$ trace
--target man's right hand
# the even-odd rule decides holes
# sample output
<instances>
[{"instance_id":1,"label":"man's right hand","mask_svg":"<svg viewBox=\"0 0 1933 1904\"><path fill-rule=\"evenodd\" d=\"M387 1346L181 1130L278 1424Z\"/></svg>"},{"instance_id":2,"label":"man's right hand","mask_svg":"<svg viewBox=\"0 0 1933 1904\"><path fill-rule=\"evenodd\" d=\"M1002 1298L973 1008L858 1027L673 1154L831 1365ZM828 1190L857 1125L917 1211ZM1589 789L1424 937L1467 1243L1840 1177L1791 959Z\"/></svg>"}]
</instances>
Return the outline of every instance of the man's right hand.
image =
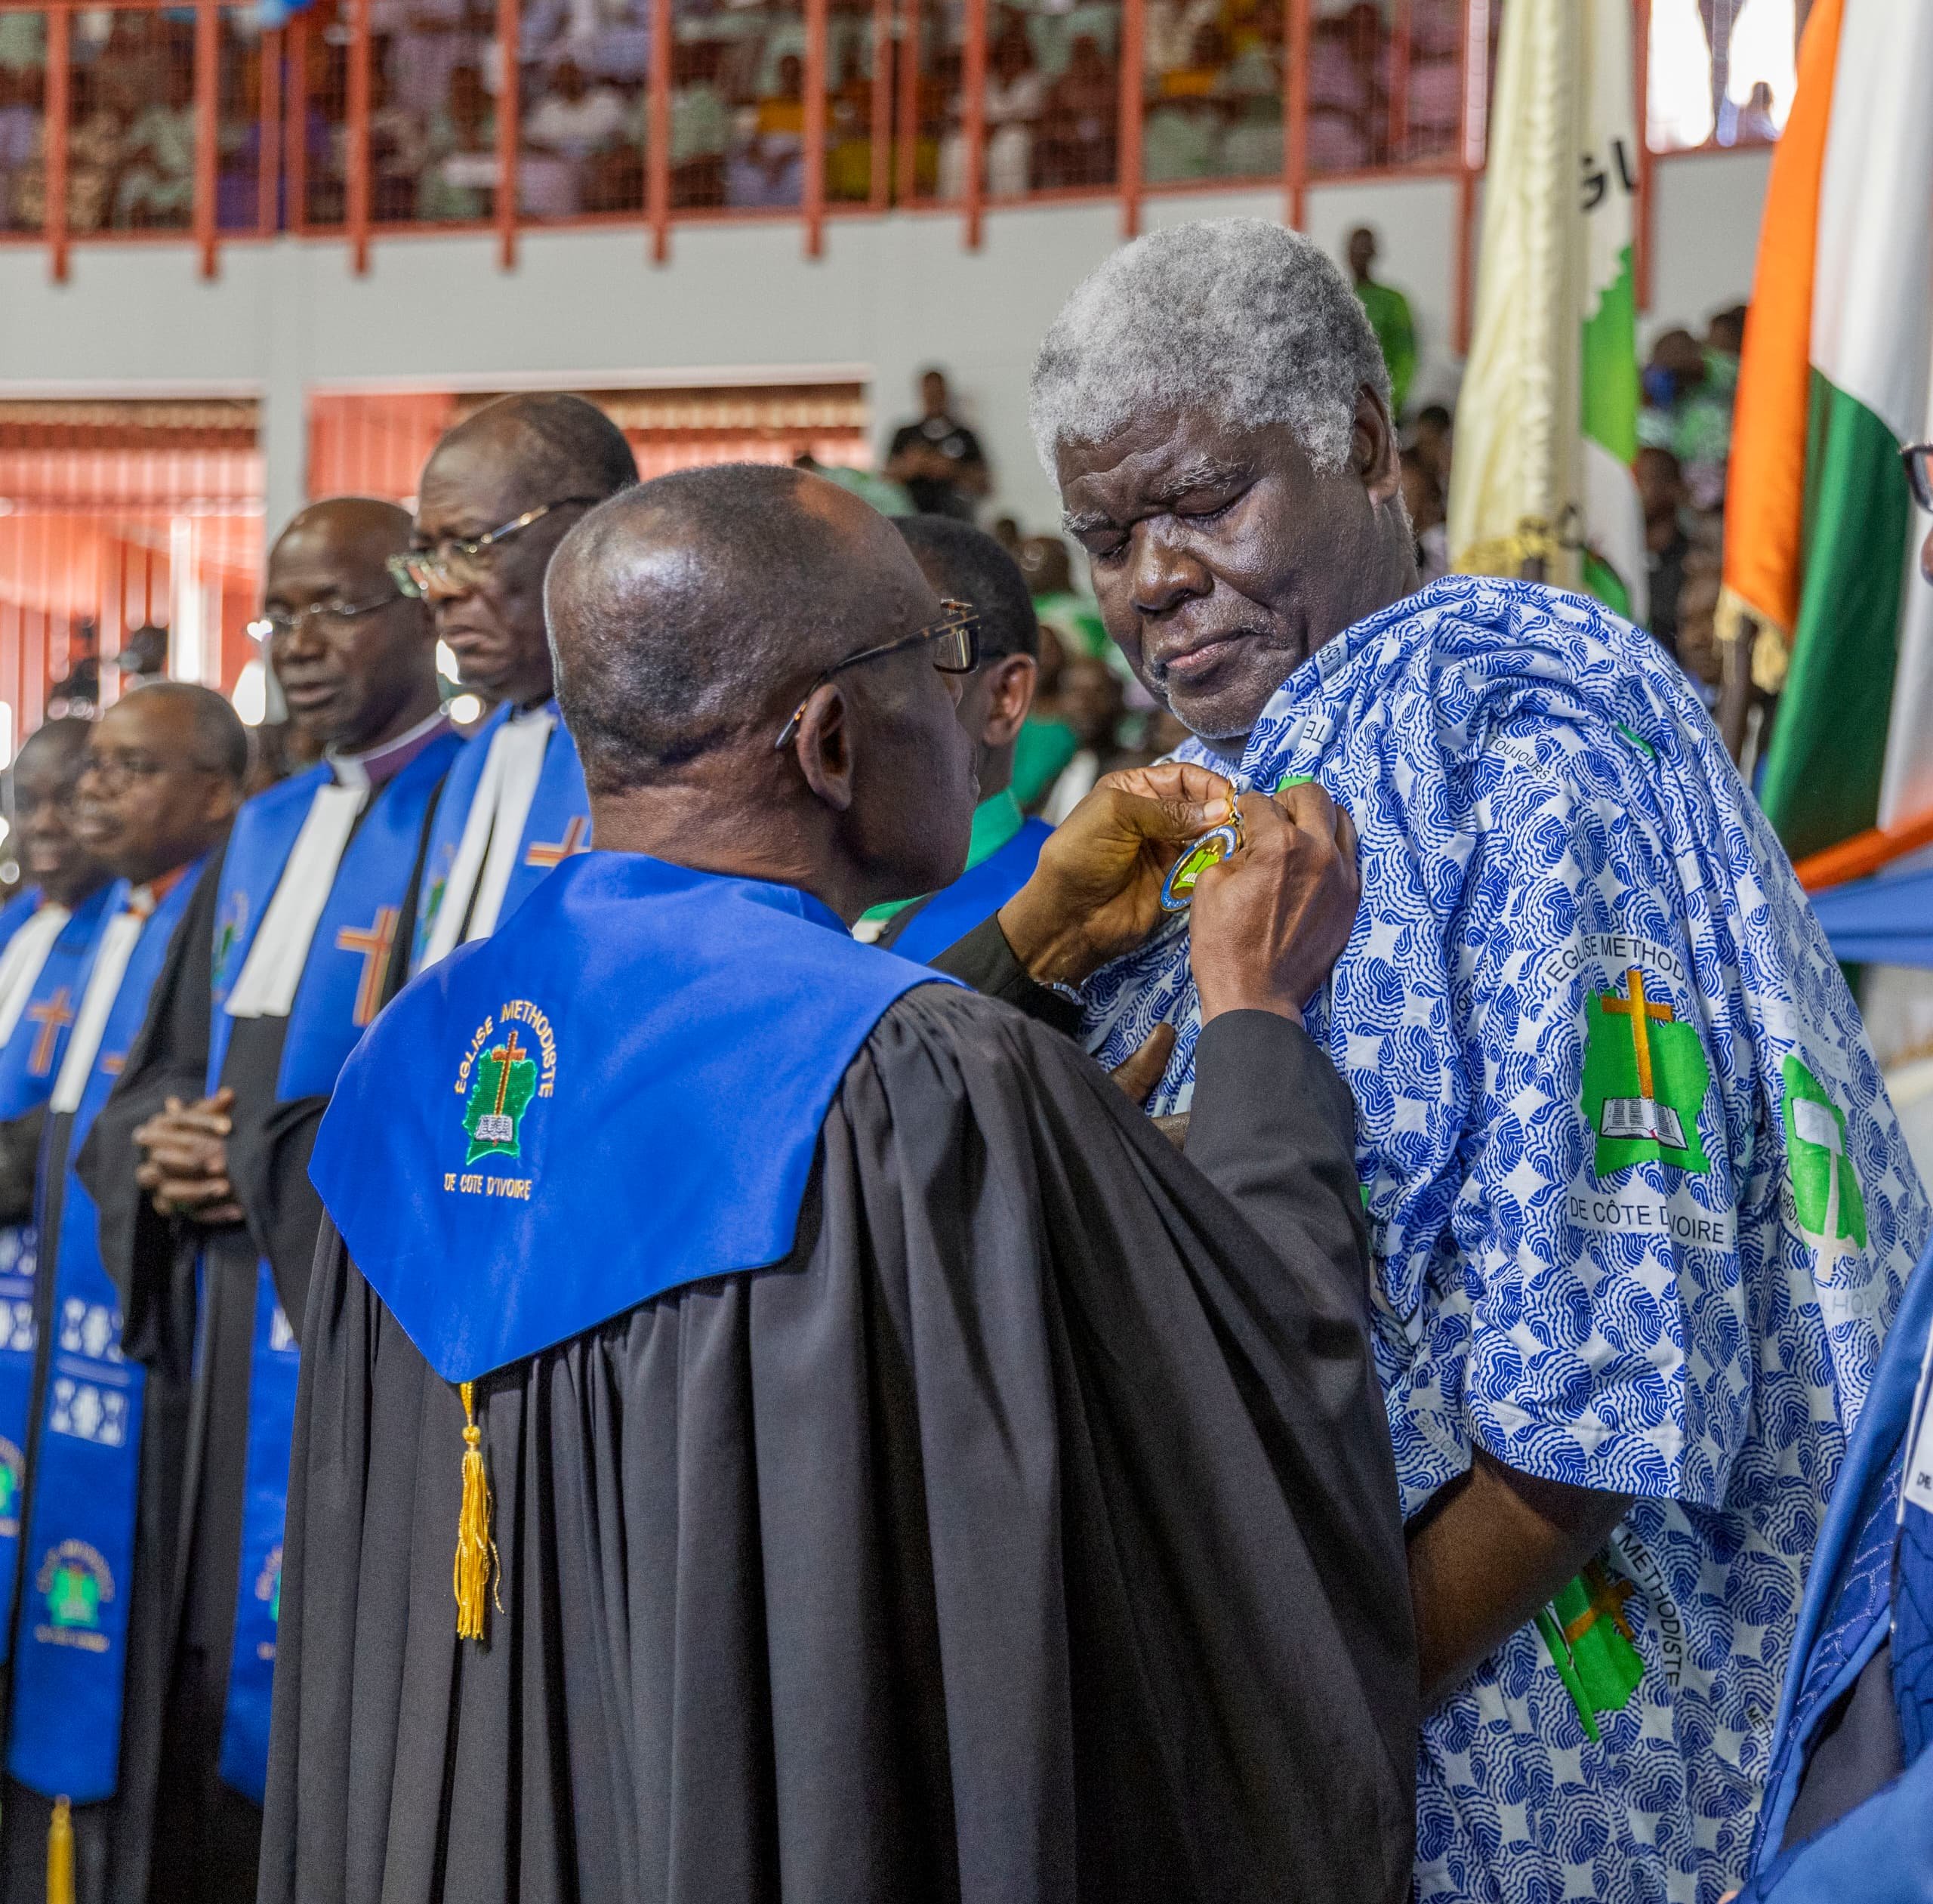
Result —
<instances>
[{"instance_id":1,"label":"man's right hand","mask_svg":"<svg viewBox=\"0 0 1933 1904\"><path fill-rule=\"evenodd\" d=\"M1044 844L1033 877L997 914L1002 930L1021 964L1039 984L1074 984L1145 941L1161 918L1158 898L1168 873L1185 845L1226 816L1229 785L1221 776L1198 765L1173 762L1119 772L1104 776Z\"/></svg>"},{"instance_id":2,"label":"man's right hand","mask_svg":"<svg viewBox=\"0 0 1933 1904\"><path fill-rule=\"evenodd\" d=\"M1239 803L1246 840L1241 852L1202 873L1195 884L1191 914L1191 958L1204 1024L1227 1011L1259 1008L1300 1021L1303 1008L1328 976L1349 938L1360 900L1356 832L1346 811L1338 809L1321 785L1309 781L1276 795L1244 795Z\"/></svg>"},{"instance_id":3,"label":"man's right hand","mask_svg":"<svg viewBox=\"0 0 1933 1904\"><path fill-rule=\"evenodd\" d=\"M133 1137L143 1158L136 1172L137 1184L150 1192L156 1210L164 1217L180 1216L207 1227L217 1227L240 1221L243 1213L235 1200L227 1174L227 1140L232 1130L233 1090L225 1085L213 1095L188 1106L176 1097L168 1098L164 1112L137 1128Z\"/></svg>"}]
</instances>

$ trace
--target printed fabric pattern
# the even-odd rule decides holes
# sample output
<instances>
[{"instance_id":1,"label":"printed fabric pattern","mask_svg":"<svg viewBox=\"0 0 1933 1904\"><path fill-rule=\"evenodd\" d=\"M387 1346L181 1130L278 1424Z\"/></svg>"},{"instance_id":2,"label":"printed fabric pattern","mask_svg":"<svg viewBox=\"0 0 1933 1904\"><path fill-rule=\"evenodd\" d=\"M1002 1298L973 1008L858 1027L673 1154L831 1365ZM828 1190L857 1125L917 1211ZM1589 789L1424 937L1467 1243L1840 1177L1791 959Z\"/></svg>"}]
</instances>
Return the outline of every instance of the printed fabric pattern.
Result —
<instances>
[{"instance_id":1,"label":"printed fabric pattern","mask_svg":"<svg viewBox=\"0 0 1933 1904\"><path fill-rule=\"evenodd\" d=\"M1886 1327L1928 1232L1928 1209L1851 996L1774 835L1741 783L1693 689L1652 640L1590 600L1525 582L1448 577L1349 629L1301 665L1266 706L1240 765L1250 787L1312 774L1351 812L1361 835L1363 906L1347 951L1308 1018L1352 1089L1374 1254L1373 1343L1408 1516L1467 1469L1475 1446L1528 1474L1636 1498L1605 1554L1426 1719L1420 1757L1418 1896L1516 1904L1574 1897L1713 1904L1744 1870L1808 1559ZM1164 1020L1179 1035L1151 1113L1187 1107L1198 1023L1184 922L1090 981L1085 1011L1090 1049L1116 1065ZM1219 764L1193 741L1180 757Z\"/></svg>"}]
</instances>

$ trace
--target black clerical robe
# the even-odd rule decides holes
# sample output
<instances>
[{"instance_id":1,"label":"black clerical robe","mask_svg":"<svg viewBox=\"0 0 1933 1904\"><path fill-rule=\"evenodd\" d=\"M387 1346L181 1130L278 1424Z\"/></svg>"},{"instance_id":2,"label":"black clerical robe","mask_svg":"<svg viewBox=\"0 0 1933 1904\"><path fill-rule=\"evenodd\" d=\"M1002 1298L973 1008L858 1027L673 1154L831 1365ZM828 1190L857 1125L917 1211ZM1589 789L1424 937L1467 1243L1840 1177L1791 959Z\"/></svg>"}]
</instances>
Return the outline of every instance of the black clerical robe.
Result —
<instances>
[{"instance_id":1,"label":"black clerical robe","mask_svg":"<svg viewBox=\"0 0 1933 1904\"><path fill-rule=\"evenodd\" d=\"M326 1094L279 1095L291 1015L248 1017L230 1021L219 1081L235 1093L227 1147L229 1178L245 1220L217 1228L161 1217L134 1180L134 1131L174 1097L192 1103L206 1093L225 863L212 868L174 946L141 1034L80 1158L81 1172L99 1207L103 1258L122 1293L125 1352L186 1384L187 1433L171 1470L156 1480L180 1519L172 1590L142 1609L157 1627L139 1692L143 1715L123 1752L128 1788L153 1791L151 1856L140 1874L124 1855L127 1880L106 1895L163 1904L253 1904L261 1811L220 1776L242 1555L260 1261L270 1264L282 1312L299 1328L323 1211L307 1172ZM407 825L411 849L356 901L362 915L401 905L418 875L427 821L418 787ZM436 784L453 746L438 740L381 786L358 823L340 876L350 876L364 825L412 776ZM372 1008L390 995L402 971L387 948L375 949ZM325 916L308 956L338 955Z\"/></svg>"},{"instance_id":2,"label":"black clerical robe","mask_svg":"<svg viewBox=\"0 0 1933 1904\"><path fill-rule=\"evenodd\" d=\"M890 1005L849 1064L823 1125L792 1253L773 1267L678 1287L477 1384L501 1568L485 1643L457 1639L452 1581L464 1412L325 1226L304 1325L261 1875L263 1904L428 1904L428 1900L741 1901L1392 1899L1408 1894L1417 1671L1389 1431L1367 1344L1367 1262L1347 1091L1301 1029L1269 1014L1230 1014L1204 1032L1188 1153L1179 1154L1068 1041L991 998L926 986Z\"/></svg>"}]
</instances>

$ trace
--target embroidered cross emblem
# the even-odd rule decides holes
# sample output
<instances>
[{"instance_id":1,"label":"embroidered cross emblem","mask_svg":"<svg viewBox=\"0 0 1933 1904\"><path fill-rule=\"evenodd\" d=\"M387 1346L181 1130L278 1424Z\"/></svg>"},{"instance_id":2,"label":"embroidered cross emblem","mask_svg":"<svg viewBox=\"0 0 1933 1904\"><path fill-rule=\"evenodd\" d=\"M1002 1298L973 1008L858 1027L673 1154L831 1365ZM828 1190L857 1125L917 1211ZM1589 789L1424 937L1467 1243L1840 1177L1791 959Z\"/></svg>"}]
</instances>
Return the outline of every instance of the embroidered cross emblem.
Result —
<instances>
[{"instance_id":1,"label":"embroidered cross emblem","mask_svg":"<svg viewBox=\"0 0 1933 1904\"><path fill-rule=\"evenodd\" d=\"M1642 971L1634 966L1626 972L1629 998L1620 998L1614 995L1604 997L1601 1008L1605 1013L1629 1018L1641 1098L1656 1100L1648 1025L1652 1020L1666 1023L1674 1022L1675 1014L1669 1004L1658 1004L1647 1000Z\"/></svg>"},{"instance_id":2,"label":"embroidered cross emblem","mask_svg":"<svg viewBox=\"0 0 1933 1904\"><path fill-rule=\"evenodd\" d=\"M76 1015L70 1005L70 994L66 986L60 987L51 998L29 1007L25 1015L39 1026L29 1059L28 1072L36 1078L50 1075L56 1042L60 1032L73 1023Z\"/></svg>"},{"instance_id":3,"label":"embroidered cross emblem","mask_svg":"<svg viewBox=\"0 0 1933 1904\"><path fill-rule=\"evenodd\" d=\"M342 928L336 936L337 949L359 954L364 961L351 1021L357 1028L366 1027L374 1019L381 1001L381 992L394 942L399 918L398 908L381 907L368 928Z\"/></svg>"},{"instance_id":4,"label":"embroidered cross emblem","mask_svg":"<svg viewBox=\"0 0 1933 1904\"><path fill-rule=\"evenodd\" d=\"M532 842L527 850L525 863L527 866L552 870L567 858L589 850L589 822L583 816L573 816L569 822L563 840L554 843Z\"/></svg>"}]
</instances>

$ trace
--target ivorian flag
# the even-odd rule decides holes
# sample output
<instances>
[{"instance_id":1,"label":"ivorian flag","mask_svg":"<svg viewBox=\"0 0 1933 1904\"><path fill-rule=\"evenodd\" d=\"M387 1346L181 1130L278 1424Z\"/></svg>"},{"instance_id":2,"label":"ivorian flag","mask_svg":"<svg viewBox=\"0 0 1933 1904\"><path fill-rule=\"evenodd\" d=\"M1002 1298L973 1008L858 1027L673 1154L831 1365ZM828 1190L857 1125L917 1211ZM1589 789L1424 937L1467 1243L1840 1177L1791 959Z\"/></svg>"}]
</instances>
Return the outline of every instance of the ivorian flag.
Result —
<instances>
[{"instance_id":1,"label":"ivorian flag","mask_svg":"<svg viewBox=\"0 0 1933 1904\"><path fill-rule=\"evenodd\" d=\"M1878 824L1891 825L1933 807L1933 592L1916 579L1917 523L1898 452L1927 436L1933 311L1933 7L1927 0L1815 0L1802 42L1793 109L1773 159L1734 416L1728 492L1722 632L1748 614L1760 625L1753 670L1759 686L1780 694L1759 788L1763 806L1796 858Z\"/></svg>"},{"instance_id":2,"label":"ivorian flag","mask_svg":"<svg viewBox=\"0 0 1933 1904\"><path fill-rule=\"evenodd\" d=\"M1459 570L1513 576L1534 573L1564 586L1589 588L1620 613L1646 619L1648 573L1641 508L1632 475L1639 396L1632 253L1639 151L1631 8L1627 0L1513 0L1503 16L1488 166L1475 323L1461 397L1449 513L1452 562Z\"/></svg>"}]
</instances>

